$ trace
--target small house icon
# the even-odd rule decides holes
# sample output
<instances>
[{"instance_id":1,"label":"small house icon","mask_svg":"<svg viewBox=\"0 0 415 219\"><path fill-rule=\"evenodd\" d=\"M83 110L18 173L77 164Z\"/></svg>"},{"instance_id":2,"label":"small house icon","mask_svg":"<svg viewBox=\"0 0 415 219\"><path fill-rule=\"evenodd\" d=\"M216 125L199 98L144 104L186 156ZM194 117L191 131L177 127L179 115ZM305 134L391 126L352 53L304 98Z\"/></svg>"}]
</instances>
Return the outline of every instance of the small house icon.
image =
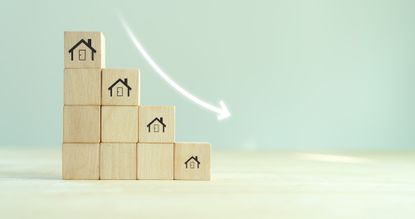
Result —
<instances>
[{"instance_id":1,"label":"small house icon","mask_svg":"<svg viewBox=\"0 0 415 219\"><path fill-rule=\"evenodd\" d=\"M124 96L124 88L127 88L127 96L130 96L130 92L132 88L128 85L128 79L126 78L125 77L123 81L120 77L119 79L112 84L108 89L112 98L113 94L113 91L115 86L117 86L116 89L116 96L120 97ZM118 84L120 85L117 85Z\"/></svg>"},{"instance_id":2,"label":"small house icon","mask_svg":"<svg viewBox=\"0 0 415 219\"><path fill-rule=\"evenodd\" d=\"M148 132L152 132L150 131L153 130L153 132L160 132L160 124L162 127L162 132L165 132L166 125L163 121L163 117L157 118L158 117L154 118L151 122L147 124L148 130Z\"/></svg>"},{"instance_id":3,"label":"small house icon","mask_svg":"<svg viewBox=\"0 0 415 219\"><path fill-rule=\"evenodd\" d=\"M198 169L200 165L199 159L198 161L198 156L193 156L189 158L184 164L185 164L185 168L188 169L188 168L193 169L195 169L196 166L196 164Z\"/></svg>"},{"instance_id":4,"label":"small house icon","mask_svg":"<svg viewBox=\"0 0 415 219\"><path fill-rule=\"evenodd\" d=\"M87 52L86 48L88 48L91 55L91 60L94 61L94 55L96 52L96 51L92 46L92 40L88 38L86 42L84 39L82 39L72 47L68 52L70 53L71 57L71 61L75 60L74 59L74 53L76 54L77 52L78 56L78 60L81 61L86 61L87 57ZM82 43L85 47L81 46Z\"/></svg>"}]
</instances>

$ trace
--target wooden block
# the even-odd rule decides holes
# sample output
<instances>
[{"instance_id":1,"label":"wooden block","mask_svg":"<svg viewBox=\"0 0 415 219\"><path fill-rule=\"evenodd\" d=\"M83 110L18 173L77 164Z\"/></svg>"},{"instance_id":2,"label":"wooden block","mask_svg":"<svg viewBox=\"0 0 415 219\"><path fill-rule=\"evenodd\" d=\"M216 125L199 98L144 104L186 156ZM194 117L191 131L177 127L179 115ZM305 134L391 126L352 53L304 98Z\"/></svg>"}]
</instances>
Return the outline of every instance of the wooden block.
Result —
<instances>
[{"instance_id":1,"label":"wooden block","mask_svg":"<svg viewBox=\"0 0 415 219\"><path fill-rule=\"evenodd\" d=\"M63 138L64 143L100 143L100 106L64 106L64 117Z\"/></svg>"},{"instance_id":2,"label":"wooden block","mask_svg":"<svg viewBox=\"0 0 415 219\"><path fill-rule=\"evenodd\" d=\"M64 69L64 105L101 105L101 69Z\"/></svg>"},{"instance_id":3,"label":"wooden block","mask_svg":"<svg viewBox=\"0 0 415 219\"><path fill-rule=\"evenodd\" d=\"M100 158L100 179L136 179L136 166L137 168L136 158L137 154L136 149L137 148L135 143L101 143Z\"/></svg>"},{"instance_id":4,"label":"wooden block","mask_svg":"<svg viewBox=\"0 0 415 219\"><path fill-rule=\"evenodd\" d=\"M111 143L111 142L116 143L138 143L138 106L102 106L102 120L101 141Z\"/></svg>"},{"instance_id":5,"label":"wooden block","mask_svg":"<svg viewBox=\"0 0 415 219\"><path fill-rule=\"evenodd\" d=\"M175 139L175 106L139 106L139 143L174 143Z\"/></svg>"},{"instance_id":6,"label":"wooden block","mask_svg":"<svg viewBox=\"0 0 415 219\"><path fill-rule=\"evenodd\" d=\"M129 105L136 106L140 104L140 94L139 71L135 69L103 69L102 76L102 105Z\"/></svg>"},{"instance_id":7,"label":"wooden block","mask_svg":"<svg viewBox=\"0 0 415 219\"><path fill-rule=\"evenodd\" d=\"M192 180L210 180L211 170L211 164L210 160L211 146L209 143L175 143L175 179Z\"/></svg>"},{"instance_id":8,"label":"wooden block","mask_svg":"<svg viewBox=\"0 0 415 219\"><path fill-rule=\"evenodd\" d=\"M173 179L173 175L174 168L173 164L174 154L174 144L147 143L137 143L137 179Z\"/></svg>"},{"instance_id":9,"label":"wooden block","mask_svg":"<svg viewBox=\"0 0 415 219\"><path fill-rule=\"evenodd\" d=\"M104 35L100 32L64 32L64 68L96 68L100 69L105 67L105 40Z\"/></svg>"},{"instance_id":10,"label":"wooden block","mask_svg":"<svg viewBox=\"0 0 415 219\"><path fill-rule=\"evenodd\" d=\"M99 179L99 144L80 144L64 143L62 147L62 175L63 179L80 179L78 180L87 179Z\"/></svg>"}]
</instances>

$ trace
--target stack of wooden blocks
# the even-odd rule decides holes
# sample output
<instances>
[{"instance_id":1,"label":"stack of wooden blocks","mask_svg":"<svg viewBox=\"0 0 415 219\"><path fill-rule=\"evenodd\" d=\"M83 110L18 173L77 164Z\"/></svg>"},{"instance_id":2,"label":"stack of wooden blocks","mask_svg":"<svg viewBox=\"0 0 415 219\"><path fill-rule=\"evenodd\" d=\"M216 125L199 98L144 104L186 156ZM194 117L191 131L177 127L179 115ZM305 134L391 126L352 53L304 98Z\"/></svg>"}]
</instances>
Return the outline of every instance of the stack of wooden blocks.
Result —
<instances>
[{"instance_id":1,"label":"stack of wooden blocks","mask_svg":"<svg viewBox=\"0 0 415 219\"><path fill-rule=\"evenodd\" d=\"M140 72L135 69L105 69L105 40L102 32L64 32L64 119L62 155L62 171L63 179L159 179L210 180L210 156L211 146L207 143L175 143L175 106L140 106Z\"/></svg>"}]
</instances>

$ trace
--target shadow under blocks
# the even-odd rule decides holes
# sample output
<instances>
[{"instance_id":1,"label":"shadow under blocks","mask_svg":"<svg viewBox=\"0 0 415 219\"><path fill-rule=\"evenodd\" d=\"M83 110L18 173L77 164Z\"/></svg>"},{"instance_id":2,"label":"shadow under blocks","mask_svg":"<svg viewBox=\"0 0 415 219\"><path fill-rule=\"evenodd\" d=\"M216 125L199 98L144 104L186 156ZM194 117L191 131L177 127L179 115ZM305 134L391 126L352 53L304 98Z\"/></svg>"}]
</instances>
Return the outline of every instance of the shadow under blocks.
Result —
<instances>
[{"instance_id":1,"label":"shadow under blocks","mask_svg":"<svg viewBox=\"0 0 415 219\"><path fill-rule=\"evenodd\" d=\"M102 32L64 32L64 96L63 119L62 172L62 178L68 180L86 180L124 179L133 180L140 179L163 180L211 180L211 147L210 143L176 142L175 137L175 106L140 106L140 73L139 69L105 68L105 39Z\"/></svg>"}]
</instances>

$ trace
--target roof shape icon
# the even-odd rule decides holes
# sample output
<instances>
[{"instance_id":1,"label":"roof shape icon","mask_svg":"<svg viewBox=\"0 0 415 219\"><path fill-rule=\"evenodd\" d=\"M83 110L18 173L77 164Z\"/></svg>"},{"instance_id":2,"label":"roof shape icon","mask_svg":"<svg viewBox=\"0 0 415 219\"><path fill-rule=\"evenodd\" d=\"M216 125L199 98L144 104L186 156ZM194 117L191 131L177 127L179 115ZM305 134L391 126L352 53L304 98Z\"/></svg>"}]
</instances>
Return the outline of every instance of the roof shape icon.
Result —
<instances>
[{"instance_id":1,"label":"roof shape icon","mask_svg":"<svg viewBox=\"0 0 415 219\"><path fill-rule=\"evenodd\" d=\"M86 42L84 39L82 39L77 43L68 51L71 55L71 60L73 60L73 50L77 48L79 45L83 44L87 46L92 52L92 60L94 60L94 53L96 53L96 48L95 50L92 46L92 41L93 40L89 39L88 38Z\"/></svg>"}]
</instances>

